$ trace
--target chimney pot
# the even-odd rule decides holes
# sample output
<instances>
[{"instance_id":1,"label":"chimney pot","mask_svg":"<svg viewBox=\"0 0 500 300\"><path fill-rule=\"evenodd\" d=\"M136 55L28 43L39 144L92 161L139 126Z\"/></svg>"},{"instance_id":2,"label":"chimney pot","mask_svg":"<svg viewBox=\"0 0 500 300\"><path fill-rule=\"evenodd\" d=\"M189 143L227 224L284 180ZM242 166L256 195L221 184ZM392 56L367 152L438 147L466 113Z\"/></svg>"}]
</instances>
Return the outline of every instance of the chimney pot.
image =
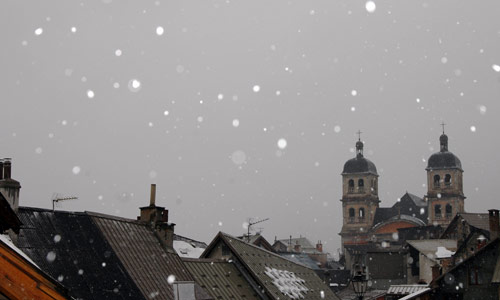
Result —
<instances>
[{"instance_id":1,"label":"chimney pot","mask_svg":"<svg viewBox=\"0 0 500 300\"><path fill-rule=\"evenodd\" d=\"M9 158L5 158L3 161L3 175L2 179L10 179L11 177L11 159Z\"/></svg>"},{"instance_id":2,"label":"chimney pot","mask_svg":"<svg viewBox=\"0 0 500 300\"><path fill-rule=\"evenodd\" d=\"M490 209L489 212L489 222L490 236L490 240L493 240L499 237L499 229L500 231L499 224L499 210L495 209Z\"/></svg>"},{"instance_id":3,"label":"chimney pot","mask_svg":"<svg viewBox=\"0 0 500 300\"><path fill-rule=\"evenodd\" d=\"M155 206L156 189L156 184L151 184L151 191L150 202L150 206Z\"/></svg>"}]
</instances>

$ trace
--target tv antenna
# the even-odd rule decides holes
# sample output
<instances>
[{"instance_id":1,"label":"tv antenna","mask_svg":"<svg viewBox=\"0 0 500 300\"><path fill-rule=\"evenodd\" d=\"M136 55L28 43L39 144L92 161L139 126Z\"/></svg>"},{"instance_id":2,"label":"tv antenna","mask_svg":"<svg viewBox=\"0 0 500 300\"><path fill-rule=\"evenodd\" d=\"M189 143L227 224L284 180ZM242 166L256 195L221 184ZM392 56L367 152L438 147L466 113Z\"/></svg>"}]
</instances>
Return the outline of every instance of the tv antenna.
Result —
<instances>
[{"instance_id":1,"label":"tv antenna","mask_svg":"<svg viewBox=\"0 0 500 300\"><path fill-rule=\"evenodd\" d=\"M247 242L250 242L250 234L251 226L253 226L253 225L261 223L266 221L270 219L268 218L266 218L264 219L252 222L250 218L248 222L247 233Z\"/></svg>"},{"instance_id":2,"label":"tv antenna","mask_svg":"<svg viewBox=\"0 0 500 300\"><path fill-rule=\"evenodd\" d=\"M53 211L55 211L55 204L63 201L72 200L76 200L79 198L75 196L63 197L57 193L53 195L52 200L53 207Z\"/></svg>"}]
</instances>

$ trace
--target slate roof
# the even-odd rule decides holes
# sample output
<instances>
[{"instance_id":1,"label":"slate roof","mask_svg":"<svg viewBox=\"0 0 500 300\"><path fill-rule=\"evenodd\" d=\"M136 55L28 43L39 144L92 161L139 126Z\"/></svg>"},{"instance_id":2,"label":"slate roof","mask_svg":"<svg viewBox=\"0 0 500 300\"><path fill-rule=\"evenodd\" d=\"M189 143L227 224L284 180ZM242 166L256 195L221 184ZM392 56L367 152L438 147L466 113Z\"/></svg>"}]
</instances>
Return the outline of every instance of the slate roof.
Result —
<instances>
[{"instance_id":1,"label":"slate roof","mask_svg":"<svg viewBox=\"0 0 500 300\"><path fill-rule=\"evenodd\" d=\"M405 215L421 220L425 225L427 222L428 213L427 210L427 203L422 199L417 196L407 192L399 199L401 200L397 202L391 207L381 207L377 208L375 214L373 224L376 225L382 223L400 215Z\"/></svg>"},{"instance_id":2,"label":"slate roof","mask_svg":"<svg viewBox=\"0 0 500 300\"><path fill-rule=\"evenodd\" d=\"M300 238L284 239L279 240L276 242L280 242L286 246L289 246L291 242L292 251L294 246L298 244L299 245L301 246L301 251L307 253L317 253L316 247L305 237L298 237Z\"/></svg>"},{"instance_id":3,"label":"slate roof","mask_svg":"<svg viewBox=\"0 0 500 300\"><path fill-rule=\"evenodd\" d=\"M460 216L464 219L465 219L468 224L479 229L481 229L489 232L490 228L489 227L489 214L487 213L460 213Z\"/></svg>"},{"instance_id":4,"label":"slate roof","mask_svg":"<svg viewBox=\"0 0 500 300\"><path fill-rule=\"evenodd\" d=\"M330 289L316 274L313 270L304 266L286 259L274 253L248 243L224 233L219 232L202 256L205 258L209 258L212 251L219 243L224 243L230 250L234 257L252 277L265 291L267 296L273 299L292 299L284 294L278 287L278 283L269 275L269 269L277 272L291 272L300 279L301 284L309 291L303 293L305 299L339 299Z\"/></svg>"},{"instance_id":5,"label":"slate roof","mask_svg":"<svg viewBox=\"0 0 500 300\"><path fill-rule=\"evenodd\" d=\"M144 299L138 288L126 271L124 267L89 215L82 213L75 213L25 207L19 207L18 215L23 224L18 237L18 247L32 259L40 268L63 284L74 298L85 299Z\"/></svg>"},{"instance_id":6,"label":"slate roof","mask_svg":"<svg viewBox=\"0 0 500 300\"><path fill-rule=\"evenodd\" d=\"M238 270L233 263L219 260L199 259L190 259L186 258L182 260L190 272L194 277L196 282L210 294L215 299L260 299L255 291Z\"/></svg>"},{"instance_id":7,"label":"slate roof","mask_svg":"<svg viewBox=\"0 0 500 300\"><path fill-rule=\"evenodd\" d=\"M21 225L21 222L9 203L0 191L0 233L5 231L11 228L14 232L18 233Z\"/></svg>"},{"instance_id":8,"label":"slate roof","mask_svg":"<svg viewBox=\"0 0 500 300\"><path fill-rule=\"evenodd\" d=\"M72 296L79 299L151 299L174 300L172 285L168 283L168 277L174 274L176 282L194 282L194 278L188 271L180 258L173 250L167 251L161 244L156 234L147 224L138 221L90 212L69 212L23 207L19 207L19 216L23 224L18 239L18 247L24 252L43 270L66 286ZM210 299L206 292L195 286L196 299Z\"/></svg>"},{"instance_id":9,"label":"slate roof","mask_svg":"<svg viewBox=\"0 0 500 300\"><path fill-rule=\"evenodd\" d=\"M317 262L315 261L305 253L280 253L280 257L281 256L289 260L305 266L314 270L318 270L320 269Z\"/></svg>"},{"instance_id":10,"label":"slate roof","mask_svg":"<svg viewBox=\"0 0 500 300\"><path fill-rule=\"evenodd\" d=\"M180 257L175 253L166 251L160 244L158 239L151 230L147 224L141 222L93 213L89 213L92 218L101 231L128 272L143 294L148 298L160 299L173 300L172 285L168 283L168 275L174 275L176 281L194 281L193 277L186 269Z\"/></svg>"}]
</instances>

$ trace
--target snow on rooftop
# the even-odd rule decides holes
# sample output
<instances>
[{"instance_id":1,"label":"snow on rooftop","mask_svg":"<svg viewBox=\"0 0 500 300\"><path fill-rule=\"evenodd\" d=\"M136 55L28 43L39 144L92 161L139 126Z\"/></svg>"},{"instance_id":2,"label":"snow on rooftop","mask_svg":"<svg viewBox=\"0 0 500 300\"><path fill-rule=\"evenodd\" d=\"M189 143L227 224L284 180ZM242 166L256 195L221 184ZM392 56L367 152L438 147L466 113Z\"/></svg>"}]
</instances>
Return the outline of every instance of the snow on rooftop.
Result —
<instances>
[{"instance_id":1,"label":"snow on rooftop","mask_svg":"<svg viewBox=\"0 0 500 300\"><path fill-rule=\"evenodd\" d=\"M196 247L196 246L190 243L184 241L178 240L174 240L173 245L174 248L177 253L180 257L189 258L199 258L203 252L204 252L205 248Z\"/></svg>"},{"instance_id":2,"label":"snow on rooftop","mask_svg":"<svg viewBox=\"0 0 500 300\"><path fill-rule=\"evenodd\" d=\"M304 298L303 292L308 292L309 290L304 284L305 280L295 275L295 273L284 270L280 270L273 268L266 267L265 274L273 280L273 284L285 295L293 299L300 299Z\"/></svg>"},{"instance_id":3,"label":"snow on rooftop","mask_svg":"<svg viewBox=\"0 0 500 300\"><path fill-rule=\"evenodd\" d=\"M25 259L38 268L39 268L24 252L15 246L10 237L6 234L0 234L0 240L10 248L13 250Z\"/></svg>"},{"instance_id":4,"label":"snow on rooftop","mask_svg":"<svg viewBox=\"0 0 500 300\"><path fill-rule=\"evenodd\" d=\"M452 256L455 252L449 250L445 247L440 246L436 248L438 249L437 250L435 254L438 259L444 258L448 258Z\"/></svg>"}]
</instances>

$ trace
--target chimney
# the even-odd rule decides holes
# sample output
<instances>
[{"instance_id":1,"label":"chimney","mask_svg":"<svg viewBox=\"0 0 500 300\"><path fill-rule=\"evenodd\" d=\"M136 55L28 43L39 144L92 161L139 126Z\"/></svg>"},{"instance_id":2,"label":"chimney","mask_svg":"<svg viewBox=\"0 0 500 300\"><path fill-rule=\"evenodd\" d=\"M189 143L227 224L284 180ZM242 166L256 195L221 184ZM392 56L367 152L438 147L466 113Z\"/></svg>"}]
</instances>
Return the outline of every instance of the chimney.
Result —
<instances>
[{"instance_id":1,"label":"chimney","mask_svg":"<svg viewBox=\"0 0 500 300\"><path fill-rule=\"evenodd\" d=\"M150 201L150 206L155 206L156 189L156 184L151 184Z\"/></svg>"},{"instance_id":2,"label":"chimney","mask_svg":"<svg viewBox=\"0 0 500 300\"><path fill-rule=\"evenodd\" d=\"M0 159L0 179L1 181L4 177L3 176L3 172L4 160L2 159Z\"/></svg>"},{"instance_id":3,"label":"chimney","mask_svg":"<svg viewBox=\"0 0 500 300\"><path fill-rule=\"evenodd\" d=\"M302 252L301 251L301 244L300 246L299 241L297 241L294 247L294 251L298 253Z\"/></svg>"},{"instance_id":4,"label":"chimney","mask_svg":"<svg viewBox=\"0 0 500 300\"><path fill-rule=\"evenodd\" d=\"M489 222L490 236L490 240L493 240L499 237L499 210L495 209L490 209L489 212Z\"/></svg>"},{"instance_id":5,"label":"chimney","mask_svg":"<svg viewBox=\"0 0 500 300\"><path fill-rule=\"evenodd\" d=\"M436 280L441 274L440 273L440 266L437 264L436 264L431 267L432 271L432 281Z\"/></svg>"},{"instance_id":6,"label":"chimney","mask_svg":"<svg viewBox=\"0 0 500 300\"><path fill-rule=\"evenodd\" d=\"M487 243L487 238L482 235L480 235L477 239L477 250L479 250L484 247Z\"/></svg>"},{"instance_id":7,"label":"chimney","mask_svg":"<svg viewBox=\"0 0 500 300\"><path fill-rule=\"evenodd\" d=\"M319 252L323 252L323 250L321 241L317 241L319 242L316 244L316 250Z\"/></svg>"},{"instance_id":8,"label":"chimney","mask_svg":"<svg viewBox=\"0 0 500 300\"><path fill-rule=\"evenodd\" d=\"M11 179L11 158L5 158L0 160L0 191L7 200L13 210L17 213L19 205L19 194L21 186L18 181Z\"/></svg>"},{"instance_id":9,"label":"chimney","mask_svg":"<svg viewBox=\"0 0 500 300\"><path fill-rule=\"evenodd\" d=\"M155 205L156 186L155 184L151 184L150 201L150 206L140 207L140 211L141 213L139 218L138 216L138 220L146 222L149 222L154 223L163 221L163 217L168 219L168 212L164 207L160 207Z\"/></svg>"}]
</instances>

